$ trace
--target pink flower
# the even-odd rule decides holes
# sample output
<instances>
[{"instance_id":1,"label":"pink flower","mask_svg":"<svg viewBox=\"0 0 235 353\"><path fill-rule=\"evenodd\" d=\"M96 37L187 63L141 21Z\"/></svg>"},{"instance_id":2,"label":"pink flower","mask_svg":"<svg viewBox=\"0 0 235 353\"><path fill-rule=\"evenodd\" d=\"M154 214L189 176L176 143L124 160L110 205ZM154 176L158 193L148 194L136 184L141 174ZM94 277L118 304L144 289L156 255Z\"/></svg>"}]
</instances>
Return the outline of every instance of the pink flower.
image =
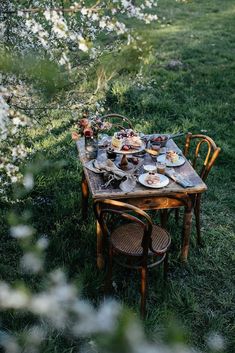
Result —
<instances>
[{"instance_id":1,"label":"pink flower","mask_svg":"<svg viewBox=\"0 0 235 353\"><path fill-rule=\"evenodd\" d=\"M80 127L86 128L89 124L89 120L86 118L82 118L84 119L81 119L79 123Z\"/></svg>"},{"instance_id":2,"label":"pink flower","mask_svg":"<svg viewBox=\"0 0 235 353\"><path fill-rule=\"evenodd\" d=\"M75 139L75 141L79 139L79 137L78 133L74 132L72 132L71 136L74 141Z\"/></svg>"},{"instance_id":3,"label":"pink flower","mask_svg":"<svg viewBox=\"0 0 235 353\"><path fill-rule=\"evenodd\" d=\"M85 137L91 137L93 134L93 130L91 128L87 127L88 128L85 128L83 132Z\"/></svg>"}]
</instances>

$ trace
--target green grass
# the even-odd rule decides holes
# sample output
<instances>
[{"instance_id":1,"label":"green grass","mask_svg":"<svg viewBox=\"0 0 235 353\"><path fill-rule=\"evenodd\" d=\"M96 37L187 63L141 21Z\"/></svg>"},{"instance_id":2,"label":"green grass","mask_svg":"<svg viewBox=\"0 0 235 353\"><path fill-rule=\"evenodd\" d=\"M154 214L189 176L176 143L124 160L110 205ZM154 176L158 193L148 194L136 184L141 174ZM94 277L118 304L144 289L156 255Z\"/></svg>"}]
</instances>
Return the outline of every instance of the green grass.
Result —
<instances>
[{"instance_id":1,"label":"green grass","mask_svg":"<svg viewBox=\"0 0 235 353\"><path fill-rule=\"evenodd\" d=\"M106 94L105 107L111 111L124 113L133 120L134 124L145 132L172 132L180 130L195 132L205 131L207 135L211 136L222 149L220 156L208 179L208 190L203 197L202 227L205 247L198 249L195 244L195 228L193 227L189 260L187 265L182 266L178 260L181 227L176 227L172 219L170 225L173 242L170 257L169 279L167 288L164 292L159 270L151 272L148 305L148 313L145 323L147 333L154 340L162 337L164 331L161 327L169 326L169 322L176 322L171 333L177 335L177 327L181 326L187 342L202 350L207 350L205 343L208 334L215 331L221 333L226 339L226 353L233 353L235 344L235 281L234 186L233 181L234 152L235 50L234 1L204 0L191 1L186 4L177 3L173 0L160 0L158 12L161 22L148 27L135 25L142 35L153 48L149 63L142 70L142 77L136 76L136 65L133 73L129 64L124 71L120 71L110 83ZM81 167L78 161L75 145L70 138L70 129L74 124L69 114L57 112L51 119L53 125L49 134L46 116L44 126L31 133L35 151L34 160L50 160L53 165L43 167L37 176L34 191L20 202L16 202L14 208L19 211L28 208L32 211L31 219L39 234L47 234L50 240L50 244L47 255L47 268L63 267L72 280L82 283L82 294L96 304L102 299L102 286L105 274L96 270L96 244L94 218L91 211L87 223L83 224L81 217L81 199L80 195ZM8 235L7 215L10 207L2 203L1 212L1 278L13 282L25 276L19 270L18 263L21 253L18 246ZM118 284L114 296L138 313L139 308L138 275L121 272L118 267L114 272L114 281ZM165 68L171 59L181 60L184 68L174 71ZM21 324L13 321L12 316L7 316L2 323L7 327L15 328ZM69 348L69 343L54 339L57 343L56 352L62 352ZM40 286L35 279L27 279L31 286ZM55 348L48 345L47 352L54 352ZM62 160L65 164L55 163Z\"/></svg>"}]
</instances>

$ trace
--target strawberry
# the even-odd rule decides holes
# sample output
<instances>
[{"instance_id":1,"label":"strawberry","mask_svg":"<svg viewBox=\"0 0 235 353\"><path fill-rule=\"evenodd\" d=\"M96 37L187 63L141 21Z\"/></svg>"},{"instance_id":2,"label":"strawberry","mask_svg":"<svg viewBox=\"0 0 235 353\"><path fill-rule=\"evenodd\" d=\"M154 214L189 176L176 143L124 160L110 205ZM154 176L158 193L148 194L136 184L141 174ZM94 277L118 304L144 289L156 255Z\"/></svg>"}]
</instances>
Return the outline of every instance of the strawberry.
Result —
<instances>
[{"instance_id":1,"label":"strawberry","mask_svg":"<svg viewBox=\"0 0 235 353\"><path fill-rule=\"evenodd\" d=\"M122 148L122 150L127 151L129 150L129 146L128 145L124 145Z\"/></svg>"}]
</instances>

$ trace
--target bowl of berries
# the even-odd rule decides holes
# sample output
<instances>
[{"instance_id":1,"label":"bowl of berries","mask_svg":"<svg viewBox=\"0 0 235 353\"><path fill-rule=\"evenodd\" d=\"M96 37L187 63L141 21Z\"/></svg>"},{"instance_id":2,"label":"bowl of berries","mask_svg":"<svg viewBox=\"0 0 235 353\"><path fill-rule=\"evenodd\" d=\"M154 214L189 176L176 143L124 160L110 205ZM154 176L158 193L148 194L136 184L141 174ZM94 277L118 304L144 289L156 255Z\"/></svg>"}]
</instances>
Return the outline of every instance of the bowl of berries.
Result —
<instances>
[{"instance_id":1,"label":"bowl of berries","mask_svg":"<svg viewBox=\"0 0 235 353\"><path fill-rule=\"evenodd\" d=\"M184 135L184 133L183 132L179 132L181 133L166 135L167 134L157 135L153 135L150 140L151 145L152 147L156 146L165 147L168 141L171 139Z\"/></svg>"},{"instance_id":2,"label":"bowl of berries","mask_svg":"<svg viewBox=\"0 0 235 353\"><path fill-rule=\"evenodd\" d=\"M153 150L155 146L165 147L168 140L168 136L166 135L159 135L157 136L153 136L150 141L151 145L152 148L153 146Z\"/></svg>"}]
</instances>

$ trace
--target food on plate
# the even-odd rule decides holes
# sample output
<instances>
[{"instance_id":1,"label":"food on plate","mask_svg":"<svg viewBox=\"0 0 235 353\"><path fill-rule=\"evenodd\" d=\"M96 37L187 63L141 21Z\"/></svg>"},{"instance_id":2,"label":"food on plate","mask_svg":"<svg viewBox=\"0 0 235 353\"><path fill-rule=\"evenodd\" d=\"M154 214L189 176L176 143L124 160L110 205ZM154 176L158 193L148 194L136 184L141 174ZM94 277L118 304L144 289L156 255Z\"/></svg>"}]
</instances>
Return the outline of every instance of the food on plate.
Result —
<instances>
[{"instance_id":1,"label":"food on plate","mask_svg":"<svg viewBox=\"0 0 235 353\"><path fill-rule=\"evenodd\" d=\"M159 151L158 151L151 149L146 149L145 151L151 155L156 156L159 154Z\"/></svg>"},{"instance_id":2,"label":"food on plate","mask_svg":"<svg viewBox=\"0 0 235 353\"><path fill-rule=\"evenodd\" d=\"M122 140L120 138L113 136L112 139L112 147L114 147L116 149L120 150L122 146Z\"/></svg>"},{"instance_id":3,"label":"food on plate","mask_svg":"<svg viewBox=\"0 0 235 353\"><path fill-rule=\"evenodd\" d=\"M145 182L149 185L156 185L160 183L160 177L155 173L150 172L146 177Z\"/></svg>"},{"instance_id":4,"label":"food on plate","mask_svg":"<svg viewBox=\"0 0 235 353\"><path fill-rule=\"evenodd\" d=\"M169 151L167 151L166 154L166 159L170 161L171 163L175 163L179 160L179 156L178 155L175 151L171 150Z\"/></svg>"},{"instance_id":5,"label":"food on plate","mask_svg":"<svg viewBox=\"0 0 235 353\"><path fill-rule=\"evenodd\" d=\"M138 134L131 129L124 129L120 131L113 134L115 135L112 138L112 147L113 147L118 150L126 151L133 150L140 150L138 149L142 146L142 142Z\"/></svg>"}]
</instances>

